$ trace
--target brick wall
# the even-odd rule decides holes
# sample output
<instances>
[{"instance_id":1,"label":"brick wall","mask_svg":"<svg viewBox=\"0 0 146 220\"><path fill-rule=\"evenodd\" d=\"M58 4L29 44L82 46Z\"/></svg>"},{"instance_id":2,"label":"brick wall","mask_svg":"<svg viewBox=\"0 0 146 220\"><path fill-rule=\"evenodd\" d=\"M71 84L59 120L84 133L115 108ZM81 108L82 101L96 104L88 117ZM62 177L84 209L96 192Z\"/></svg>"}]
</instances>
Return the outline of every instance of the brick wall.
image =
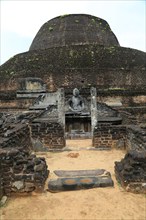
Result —
<instances>
[{"instance_id":1,"label":"brick wall","mask_svg":"<svg viewBox=\"0 0 146 220\"><path fill-rule=\"evenodd\" d=\"M134 150L138 150L143 151L141 150L146 150L146 127L141 128L138 126L128 126L127 129L127 133L126 144L127 150L131 150L130 149Z\"/></svg>"},{"instance_id":2,"label":"brick wall","mask_svg":"<svg viewBox=\"0 0 146 220\"><path fill-rule=\"evenodd\" d=\"M62 125L57 122L53 122L45 121L46 122L42 122L32 123L31 126L31 135L34 143L34 150L42 151L44 150L46 151L50 149L63 149L61 148L65 147L65 135L64 130ZM43 144L39 147L35 147L39 145L38 142Z\"/></svg>"},{"instance_id":3,"label":"brick wall","mask_svg":"<svg viewBox=\"0 0 146 220\"><path fill-rule=\"evenodd\" d=\"M124 148L125 146L126 128L127 127L120 125L122 126L113 126L109 124L97 124L99 125L95 126L93 133L92 144L95 148L109 148L113 147L120 148Z\"/></svg>"},{"instance_id":4,"label":"brick wall","mask_svg":"<svg viewBox=\"0 0 146 220\"><path fill-rule=\"evenodd\" d=\"M120 125L116 126L108 124L97 124L94 129L92 141L93 146L97 148L109 148L113 147L118 148L124 148L128 150L146 150L146 129L145 127L141 128L138 126L134 125L128 126L124 125Z\"/></svg>"}]
</instances>

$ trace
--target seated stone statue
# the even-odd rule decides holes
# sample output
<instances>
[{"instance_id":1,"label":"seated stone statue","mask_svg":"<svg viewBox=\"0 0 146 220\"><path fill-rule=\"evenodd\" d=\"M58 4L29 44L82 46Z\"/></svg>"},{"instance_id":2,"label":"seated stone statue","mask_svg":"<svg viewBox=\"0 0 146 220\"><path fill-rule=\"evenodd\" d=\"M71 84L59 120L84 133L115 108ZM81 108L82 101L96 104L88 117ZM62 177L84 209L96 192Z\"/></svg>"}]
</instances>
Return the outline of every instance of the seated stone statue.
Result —
<instances>
[{"instance_id":1,"label":"seated stone statue","mask_svg":"<svg viewBox=\"0 0 146 220\"><path fill-rule=\"evenodd\" d=\"M73 95L71 99L69 101L69 109L75 112L79 112L83 110L84 108L84 103L82 98L79 94L79 91L76 87L73 91Z\"/></svg>"}]
</instances>

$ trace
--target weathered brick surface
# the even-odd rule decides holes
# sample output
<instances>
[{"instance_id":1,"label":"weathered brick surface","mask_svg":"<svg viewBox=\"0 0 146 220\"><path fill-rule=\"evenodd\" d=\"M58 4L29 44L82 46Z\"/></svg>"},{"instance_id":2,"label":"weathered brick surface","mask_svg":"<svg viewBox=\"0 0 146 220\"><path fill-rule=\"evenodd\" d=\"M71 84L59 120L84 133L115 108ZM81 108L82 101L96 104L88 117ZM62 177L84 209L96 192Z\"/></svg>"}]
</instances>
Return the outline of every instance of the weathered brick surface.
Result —
<instances>
[{"instance_id":1,"label":"weathered brick surface","mask_svg":"<svg viewBox=\"0 0 146 220\"><path fill-rule=\"evenodd\" d=\"M146 128L141 128L138 126L133 125L129 126L123 125L119 125L117 126L109 124L98 124L94 129L92 142L93 146L97 148L108 147L124 148L128 150L146 150Z\"/></svg>"},{"instance_id":2,"label":"weathered brick surface","mask_svg":"<svg viewBox=\"0 0 146 220\"><path fill-rule=\"evenodd\" d=\"M117 179L126 190L129 191L137 193L146 193L146 150L140 151L134 150L130 150L120 162L115 162L115 171L116 177Z\"/></svg>"},{"instance_id":3,"label":"weathered brick surface","mask_svg":"<svg viewBox=\"0 0 146 220\"><path fill-rule=\"evenodd\" d=\"M119 162L115 162L115 171L116 177L117 179L126 190L129 191L137 193L146 193L146 131L145 127L141 128L137 126L127 126L126 137L126 147L128 151L128 152L123 159Z\"/></svg>"},{"instance_id":4,"label":"weathered brick surface","mask_svg":"<svg viewBox=\"0 0 146 220\"><path fill-rule=\"evenodd\" d=\"M26 192L31 192L35 190L37 191L43 190L45 182L48 176L49 172L44 158L37 158L35 155L31 154L32 146L31 138L30 134L30 130L28 122L31 121L34 117L33 113L28 116L24 115L17 117L7 114L7 117L1 117L0 134L0 199L4 195L11 195L11 193L15 193L19 192L22 193Z\"/></svg>"},{"instance_id":5,"label":"weathered brick surface","mask_svg":"<svg viewBox=\"0 0 146 220\"><path fill-rule=\"evenodd\" d=\"M146 127L141 128L138 126L128 126L127 129L127 134L126 143L127 149L138 150L146 150Z\"/></svg>"},{"instance_id":6,"label":"weathered brick surface","mask_svg":"<svg viewBox=\"0 0 146 220\"><path fill-rule=\"evenodd\" d=\"M145 85L146 80L145 77L146 70L145 69L145 60L146 56L144 52L128 48L118 47L113 48L96 45L78 45L74 46L64 47L50 48L50 49L34 51L16 55L16 56L1 66L0 83L1 85L0 89L2 92L11 90L15 92L18 88L18 79L22 78L31 77L39 77L47 84L49 91L53 84L55 88L73 88L77 86L79 88L93 86L98 89L99 87L103 89L114 88L121 88L124 93L129 89L129 92L133 91L135 92L140 91L144 95L146 90ZM108 94L112 93L116 93L116 89L108 91ZM11 83L11 79L14 73L13 83ZM112 57L109 51L112 50ZM134 58L135 62L131 62ZM126 81L128 77L130 80Z\"/></svg>"},{"instance_id":7,"label":"weathered brick surface","mask_svg":"<svg viewBox=\"0 0 146 220\"><path fill-rule=\"evenodd\" d=\"M27 124L20 124L20 123L15 125L11 124L5 131L3 129L3 133L1 133L0 146L0 148L5 148L9 147L14 148L20 148L27 149L27 147L30 151L32 143L31 145L31 143L29 127Z\"/></svg>"},{"instance_id":8,"label":"weathered brick surface","mask_svg":"<svg viewBox=\"0 0 146 220\"><path fill-rule=\"evenodd\" d=\"M31 126L31 133L32 137L34 140L38 140L38 138L40 142L49 149L53 149L53 148L57 149L61 149L61 148L65 147L65 136L63 126L57 122L49 122L45 121L45 122L32 123Z\"/></svg>"},{"instance_id":9,"label":"weathered brick surface","mask_svg":"<svg viewBox=\"0 0 146 220\"><path fill-rule=\"evenodd\" d=\"M29 153L28 151L9 148L5 149L1 149L0 151L1 171L1 189L3 193L4 194L9 196L11 193L16 192L14 193L20 192L22 193L27 192L38 191L43 190L45 182L48 176L49 172L47 169L47 166L44 158L38 158L34 155Z\"/></svg>"},{"instance_id":10,"label":"weathered brick surface","mask_svg":"<svg viewBox=\"0 0 146 220\"><path fill-rule=\"evenodd\" d=\"M121 148L125 147L126 129L126 127L121 125L122 126L113 126L110 124L98 124L94 129L92 143L93 146L97 148L109 148L114 147Z\"/></svg>"},{"instance_id":11,"label":"weathered brick surface","mask_svg":"<svg viewBox=\"0 0 146 220\"><path fill-rule=\"evenodd\" d=\"M45 49L54 47L76 45L81 45L96 44L108 46L119 46L118 40L110 28L107 22L104 20L100 18L94 16L83 14L69 14L71 15L59 16L50 20L44 24L43 25L35 37L30 47L30 50L34 50Z\"/></svg>"}]
</instances>

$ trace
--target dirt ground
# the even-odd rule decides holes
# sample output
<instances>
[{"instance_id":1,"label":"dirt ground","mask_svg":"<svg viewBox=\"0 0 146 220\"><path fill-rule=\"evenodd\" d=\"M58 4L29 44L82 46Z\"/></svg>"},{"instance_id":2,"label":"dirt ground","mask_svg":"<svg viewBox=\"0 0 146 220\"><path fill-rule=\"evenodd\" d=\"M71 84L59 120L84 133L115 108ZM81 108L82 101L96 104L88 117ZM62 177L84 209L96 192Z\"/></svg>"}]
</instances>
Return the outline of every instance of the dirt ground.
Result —
<instances>
[{"instance_id":1,"label":"dirt ground","mask_svg":"<svg viewBox=\"0 0 146 220\"><path fill-rule=\"evenodd\" d=\"M0 220L71 220L69 219L76 220L146 220L146 196L144 195L125 192L121 186L116 181L114 173L114 161L120 161L124 156L125 152L120 150L103 151L87 150L85 149L79 150L80 147L91 147L91 140L77 141L67 141L67 145L75 149L74 151L68 152L67 151L58 153L42 153L37 156L42 156L46 158L50 172L49 178L55 178L54 170L58 169L62 170L99 169L105 169L111 173L114 183L114 187L89 189L76 191L71 191L55 193L52 193L45 190L42 194L34 193L32 195L24 196L11 197L0 211ZM72 158L67 155L70 153L76 153L80 154L76 158ZM46 187L47 189L47 182Z\"/></svg>"}]
</instances>

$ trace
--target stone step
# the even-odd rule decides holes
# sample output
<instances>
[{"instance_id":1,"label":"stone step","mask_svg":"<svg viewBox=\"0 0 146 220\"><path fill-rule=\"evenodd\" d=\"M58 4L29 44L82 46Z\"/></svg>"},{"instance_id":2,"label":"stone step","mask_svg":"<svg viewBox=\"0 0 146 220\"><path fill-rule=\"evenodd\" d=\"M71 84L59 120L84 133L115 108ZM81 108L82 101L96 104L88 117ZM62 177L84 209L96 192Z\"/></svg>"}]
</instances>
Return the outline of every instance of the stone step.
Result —
<instances>
[{"instance_id":1,"label":"stone step","mask_svg":"<svg viewBox=\"0 0 146 220\"><path fill-rule=\"evenodd\" d=\"M114 183L110 176L104 176L98 177L92 176L94 177L88 176L84 177L77 177L65 178L51 179L48 184L48 191L53 192L67 191L74 190L86 189L102 187L113 187L114 185Z\"/></svg>"},{"instance_id":2,"label":"stone step","mask_svg":"<svg viewBox=\"0 0 146 220\"><path fill-rule=\"evenodd\" d=\"M95 169L93 170L55 170L54 173L61 178L54 179L50 179L48 185L48 191L53 192L57 192L69 190L74 190L85 189L101 187L106 187L113 186L114 184L113 179L112 181L110 172L103 169Z\"/></svg>"},{"instance_id":3,"label":"stone step","mask_svg":"<svg viewBox=\"0 0 146 220\"><path fill-rule=\"evenodd\" d=\"M109 172L105 171L107 170L101 169L95 169L93 170L55 170L54 172L57 176L62 177L74 177L89 176L87 177L92 176L96 176L106 174L104 175L109 175Z\"/></svg>"}]
</instances>

